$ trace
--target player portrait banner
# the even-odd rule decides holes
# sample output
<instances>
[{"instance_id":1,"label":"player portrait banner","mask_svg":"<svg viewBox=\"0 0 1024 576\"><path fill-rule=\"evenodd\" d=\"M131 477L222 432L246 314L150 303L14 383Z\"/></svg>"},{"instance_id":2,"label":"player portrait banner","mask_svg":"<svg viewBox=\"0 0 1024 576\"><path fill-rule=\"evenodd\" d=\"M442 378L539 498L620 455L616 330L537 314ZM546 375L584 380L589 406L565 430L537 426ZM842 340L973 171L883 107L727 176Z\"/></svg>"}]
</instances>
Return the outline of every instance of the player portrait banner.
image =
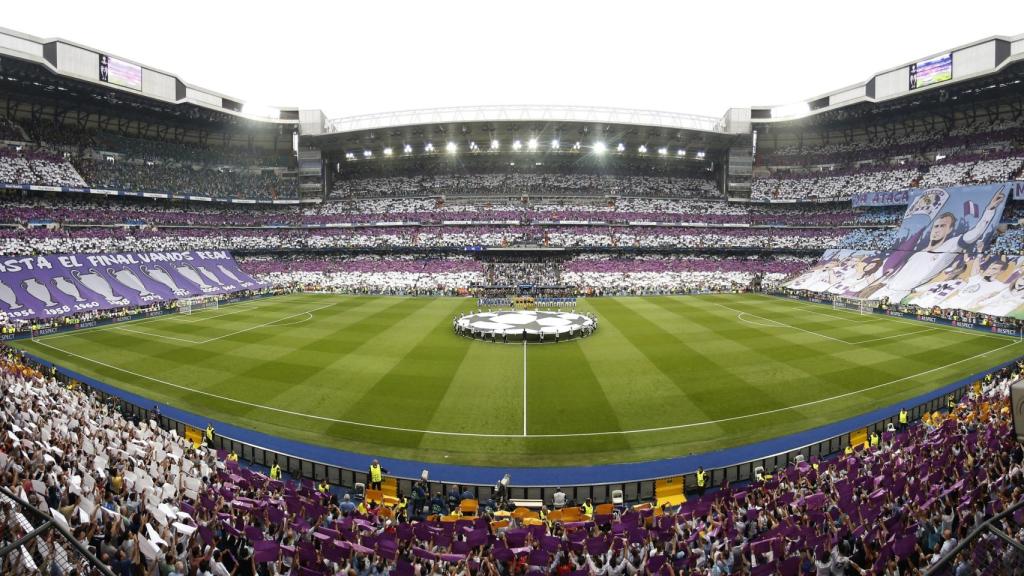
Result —
<instances>
[{"instance_id":1,"label":"player portrait banner","mask_svg":"<svg viewBox=\"0 0 1024 576\"><path fill-rule=\"evenodd\" d=\"M869 207L892 206L903 206L907 205L911 190L902 190L900 191L876 192L861 193L853 195L851 199L853 207Z\"/></svg>"},{"instance_id":2,"label":"player portrait banner","mask_svg":"<svg viewBox=\"0 0 1024 576\"><path fill-rule=\"evenodd\" d=\"M50 318L91 311L166 302L187 297L227 294L263 286L239 268L229 251L190 251L186 252L150 252L107 254L64 254L0 259L0 310L12 318Z\"/></svg>"},{"instance_id":3,"label":"player portrait banner","mask_svg":"<svg viewBox=\"0 0 1024 576\"><path fill-rule=\"evenodd\" d=\"M844 297L887 301L891 304L913 305L923 308L959 309L1002 317L1024 318L1024 257L987 254L1007 200L1015 191L1012 182L984 185L915 190L911 191L905 215L897 234L894 249L887 252L829 250L814 267L787 283L785 287Z\"/></svg>"},{"instance_id":4,"label":"player portrait banner","mask_svg":"<svg viewBox=\"0 0 1024 576\"><path fill-rule=\"evenodd\" d=\"M911 192L904 217L896 236L894 250L910 252L960 252L979 253L984 251L991 241L1013 187L1012 183L991 184L915 190Z\"/></svg>"}]
</instances>

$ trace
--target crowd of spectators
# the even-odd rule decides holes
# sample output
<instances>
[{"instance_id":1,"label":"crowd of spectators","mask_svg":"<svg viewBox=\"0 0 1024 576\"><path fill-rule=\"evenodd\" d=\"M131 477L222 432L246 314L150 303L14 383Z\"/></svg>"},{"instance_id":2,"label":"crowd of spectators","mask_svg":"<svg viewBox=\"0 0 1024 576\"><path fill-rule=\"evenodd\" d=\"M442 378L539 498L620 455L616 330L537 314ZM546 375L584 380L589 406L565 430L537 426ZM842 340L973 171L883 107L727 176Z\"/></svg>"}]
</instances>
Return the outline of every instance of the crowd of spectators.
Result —
<instances>
[{"instance_id":1,"label":"crowd of spectators","mask_svg":"<svg viewBox=\"0 0 1024 576\"><path fill-rule=\"evenodd\" d=\"M752 185L752 198L759 200L844 200L857 193L893 191L911 188L974 184L1019 179L1024 161L1024 141L1019 120L1006 120L993 123L978 123L957 127L945 133L932 131L882 137L877 139L838 143L809 142L804 146L783 146L760 152Z\"/></svg>"},{"instance_id":2,"label":"crowd of spectators","mask_svg":"<svg viewBox=\"0 0 1024 576\"><path fill-rule=\"evenodd\" d=\"M721 197L712 178L684 177L538 174L512 174L443 175L410 177L343 179L333 182L330 196L334 198L383 198L468 195L473 196L600 196L712 198Z\"/></svg>"},{"instance_id":3,"label":"crowd of spectators","mask_svg":"<svg viewBox=\"0 0 1024 576\"><path fill-rule=\"evenodd\" d=\"M57 154L42 150L17 150L12 148L0 147L0 183L13 184L25 184L59 186L73 186L77 187L86 186L85 181L72 164L66 159Z\"/></svg>"},{"instance_id":4,"label":"crowd of spectators","mask_svg":"<svg viewBox=\"0 0 1024 576\"><path fill-rule=\"evenodd\" d=\"M312 480L273 479L221 453L123 413L87 388L40 372L9 347L0 348L0 384L5 400L0 412L0 485L62 525L116 574L220 575L483 574L505 576L532 572L566 574L795 574L912 574L945 560L951 573L1018 573L1024 558L1013 546L992 534L956 554L956 546L987 518L1022 502L1024 454L1012 431L1008 387L1020 374L1019 364L978 383L948 415L935 412L901 430L882 434L881 442L832 459L813 459L762 473L751 483L718 487L681 505L655 509L651 503L614 505L572 522L559 522L545 507L540 514L504 514L502 501L481 501L478 514L447 523L427 514L452 511L441 494L402 506L355 499L335 487L320 493ZM90 574L91 568L67 541L51 531L47 537L31 537L0 560L4 574ZM0 545L14 543L34 527L13 499L0 495L0 516L5 520ZM1012 513L996 526L1016 544L1024 543L1024 517ZM565 500L558 505L571 509L579 503Z\"/></svg>"},{"instance_id":5,"label":"crowd of spectators","mask_svg":"<svg viewBox=\"0 0 1024 576\"><path fill-rule=\"evenodd\" d=\"M625 227L560 225L556 226L461 226L389 226L346 228L157 228L120 226L51 228L47 227L0 228L0 251L12 255L30 255L47 253L114 252L227 249L237 251L362 249L499 247L522 246L580 248L685 248L691 250L739 249L765 251L820 251L839 246L854 248L876 248L885 236L859 229L787 228L727 228L640 226Z\"/></svg>"},{"instance_id":6,"label":"crowd of spectators","mask_svg":"<svg viewBox=\"0 0 1024 576\"><path fill-rule=\"evenodd\" d=\"M233 205L224 203L171 201L129 197L98 198L94 195L74 194L45 195L20 191L6 194L0 204L0 223L23 224L31 220L47 220L63 224L117 224L139 222L156 225L239 226L318 226L332 224L373 224L384 222L436 224L462 221L531 224L549 222L663 223L768 226L796 226L817 227L894 225L903 214L903 207L852 208L848 206L805 204L754 204L684 199L651 199L623 198L595 205L568 202L498 202L481 205L450 199L382 199L290 205Z\"/></svg>"},{"instance_id":7,"label":"crowd of spectators","mask_svg":"<svg viewBox=\"0 0 1024 576\"><path fill-rule=\"evenodd\" d=\"M772 258L701 256L616 256L601 254L580 255L566 261L555 259L486 262L462 256L430 256L420 255L403 255L336 257L313 257L306 255L287 257L240 257L240 267L258 280L272 286L357 293L416 294L464 294L478 287L514 287L526 284L537 286L560 286L575 294L673 294L697 292L743 290L750 288L756 278L762 287L778 285L784 279L805 269L813 263L813 257L780 256Z\"/></svg>"},{"instance_id":8,"label":"crowd of spectators","mask_svg":"<svg viewBox=\"0 0 1024 576\"><path fill-rule=\"evenodd\" d=\"M80 159L77 163L78 169L92 187L122 191L168 193L180 195L193 195L220 198L297 198L298 187L296 178L280 176L272 170L258 170L254 169L195 167L189 164L158 163L142 161Z\"/></svg>"}]
</instances>

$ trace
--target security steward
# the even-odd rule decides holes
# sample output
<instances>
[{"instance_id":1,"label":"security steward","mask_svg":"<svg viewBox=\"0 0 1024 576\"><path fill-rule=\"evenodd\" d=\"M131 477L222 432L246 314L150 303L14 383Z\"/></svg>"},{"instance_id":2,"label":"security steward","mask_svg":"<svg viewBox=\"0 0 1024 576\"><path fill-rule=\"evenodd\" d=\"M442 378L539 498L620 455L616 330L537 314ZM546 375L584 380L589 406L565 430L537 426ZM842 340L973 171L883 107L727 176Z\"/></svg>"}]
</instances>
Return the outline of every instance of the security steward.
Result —
<instances>
[{"instance_id":1,"label":"security steward","mask_svg":"<svg viewBox=\"0 0 1024 576\"><path fill-rule=\"evenodd\" d=\"M704 471L703 467L698 467L698 471L696 473L696 480L698 496L700 498L702 498L705 492L708 483L709 477L708 473Z\"/></svg>"},{"instance_id":2,"label":"security steward","mask_svg":"<svg viewBox=\"0 0 1024 576\"><path fill-rule=\"evenodd\" d=\"M380 490L381 488L384 474L388 473L388 470L382 468L378 460L374 458L369 468L370 486L369 484L369 489Z\"/></svg>"}]
</instances>

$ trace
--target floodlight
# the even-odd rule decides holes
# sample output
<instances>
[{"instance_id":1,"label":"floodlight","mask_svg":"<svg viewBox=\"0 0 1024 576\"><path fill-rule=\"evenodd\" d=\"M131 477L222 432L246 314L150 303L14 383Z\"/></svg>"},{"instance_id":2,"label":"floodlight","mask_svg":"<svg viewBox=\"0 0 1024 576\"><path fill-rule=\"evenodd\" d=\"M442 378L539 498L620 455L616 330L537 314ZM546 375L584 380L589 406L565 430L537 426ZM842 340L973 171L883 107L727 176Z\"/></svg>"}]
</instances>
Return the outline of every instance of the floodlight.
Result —
<instances>
[{"instance_id":1,"label":"floodlight","mask_svg":"<svg viewBox=\"0 0 1024 576\"><path fill-rule=\"evenodd\" d=\"M553 139L551 142L551 149L556 150L560 149L560 143L558 139Z\"/></svg>"},{"instance_id":2,"label":"floodlight","mask_svg":"<svg viewBox=\"0 0 1024 576\"><path fill-rule=\"evenodd\" d=\"M424 152L432 152L434 151L434 147L432 143L428 142L425 146L424 150L426 151Z\"/></svg>"},{"instance_id":3,"label":"floodlight","mask_svg":"<svg viewBox=\"0 0 1024 576\"><path fill-rule=\"evenodd\" d=\"M500 146L499 140L495 139L491 141L490 148L492 150L498 150Z\"/></svg>"},{"instance_id":4,"label":"floodlight","mask_svg":"<svg viewBox=\"0 0 1024 576\"><path fill-rule=\"evenodd\" d=\"M520 140L515 140L512 145L513 150L518 151L522 148L522 144Z\"/></svg>"},{"instance_id":5,"label":"floodlight","mask_svg":"<svg viewBox=\"0 0 1024 576\"><path fill-rule=\"evenodd\" d=\"M412 153L413 149L411 145L407 144L406 143L402 151L407 154Z\"/></svg>"},{"instance_id":6,"label":"floodlight","mask_svg":"<svg viewBox=\"0 0 1024 576\"><path fill-rule=\"evenodd\" d=\"M355 158L355 154L351 152L347 152L345 155L345 158L349 160L354 160Z\"/></svg>"},{"instance_id":7,"label":"floodlight","mask_svg":"<svg viewBox=\"0 0 1024 576\"><path fill-rule=\"evenodd\" d=\"M368 158L372 157L373 154L371 150L364 150L363 155L364 157Z\"/></svg>"},{"instance_id":8,"label":"floodlight","mask_svg":"<svg viewBox=\"0 0 1024 576\"><path fill-rule=\"evenodd\" d=\"M625 148L624 144L620 142L617 146L617 148L616 148L618 152L622 152L626 149Z\"/></svg>"},{"instance_id":9,"label":"floodlight","mask_svg":"<svg viewBox=\"0 0 1024 576\"><path fill-rule=\"evenodd\" d=\"M536 138L532 138L528 140L528 142L527 146L530 151L534 151L537 150L538 146L538 141Z\"/></svg>"},{"instance_id":10,"label":"floodlight","mask_svg":"<svg viewBox=\"0 0 1024 576\"><path fill-rule=\"evenodd\" d=\"M581 143L578 141L576 141L572 148L574 150L580 150L581 148Z\"/></svg>"},{"instance_id":11,"label":"floodlight","mask_svg":"<svg viewBox=\"0 0 1024 576\"><path fill-rule=\"evenodd\" d=\"M642 154L643 154L647 153L647 149L645 145L640 145L638 148L638 152Z\"/></svg>"},{"instance_id":12,"label":"floodlight","mask_svg":"<svg viewBox=\"0 0 1024 576\"><path fill-rule=\"evenodd\" d=\"M475 142L476 141L471 141L469 147L470 149L475 151L476 149L477 151L478 147Z\"/></svg>"},{"instance_id":13,"label":"floodlight","mask_svg":"<svg viewBox=\"0 0 1024 576\"><path fill-rule=\"evenodd\" d=\"M391 156L393 153L393 149L390 147L385 147L383 150L383 155L386 156Z\"/></svg>"},{"instance_id":14,"label":"floodlight","mask_svg":"<svg viewBox=\"0 0 1024 576\"><path fill-rule=\"evenodd\" d=\"M448 153L456 153L458 149L458 147L456 143L452 142L448 142L446 146L446 149Z\"/></svg>"},{"instance_id":15,"label":"floodlight","mask_svg":"<svg viewBox=\"0 0 1024 576\"><path fill-rule=\"evenodd\" d=\"M662 147L658 149L658 154L662 156L668 155L668 151L667 147Z\"/></svg>"},{"instance_id":16,"label":"floodlight","mask_svg":"<svg viewBox=\"0 0 1024 576\"><path fill-rule=\"evenodd\" d=\"M677 152L677 156L684 157L686 156L686 150L682 149L678 149Z\"/></svg>"},{"instance_id":17,"label":"floodlight","mask_svg":"<svg viewBox=\"0 0 1024 576\"><path fill-rule=\"evenodd\" d=\"M602 154L606 151L606 147L605 143L599 141L594 144L593 148L594 152L598 154Z\"/></svg>"},{"instance_id":18,"label":"floodlight","mask_svg":"<svg viewBox=\"0 0 1024 576\"><path fill-rule=\"evenodd\" d=\"M705 156L705 152L703 151L698 151L696 155L697 158L704 158Z\"/></svg>"}]
</instances>

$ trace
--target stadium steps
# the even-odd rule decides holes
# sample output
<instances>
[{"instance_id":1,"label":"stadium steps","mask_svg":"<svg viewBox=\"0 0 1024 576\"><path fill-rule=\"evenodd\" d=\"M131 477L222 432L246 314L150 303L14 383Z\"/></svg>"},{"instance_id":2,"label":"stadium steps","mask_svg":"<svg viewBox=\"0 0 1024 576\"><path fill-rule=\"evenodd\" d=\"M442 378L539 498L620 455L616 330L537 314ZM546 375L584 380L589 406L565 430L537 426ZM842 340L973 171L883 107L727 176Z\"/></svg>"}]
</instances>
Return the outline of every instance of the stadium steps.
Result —
<instances>
[{"instance_id":1,"label":"stadium steps","mask_svg":"<svg viewBox=\"0 0 1024 576\"><path fill-rule=\"evenodd\" d=\"M684 494L685 480L683 476L678 476L657 480L655 484L655 495L657 506L661 507L666 505L671 506L676 506L686 502L686 498Z\"/></svg>"}]
</instances>

